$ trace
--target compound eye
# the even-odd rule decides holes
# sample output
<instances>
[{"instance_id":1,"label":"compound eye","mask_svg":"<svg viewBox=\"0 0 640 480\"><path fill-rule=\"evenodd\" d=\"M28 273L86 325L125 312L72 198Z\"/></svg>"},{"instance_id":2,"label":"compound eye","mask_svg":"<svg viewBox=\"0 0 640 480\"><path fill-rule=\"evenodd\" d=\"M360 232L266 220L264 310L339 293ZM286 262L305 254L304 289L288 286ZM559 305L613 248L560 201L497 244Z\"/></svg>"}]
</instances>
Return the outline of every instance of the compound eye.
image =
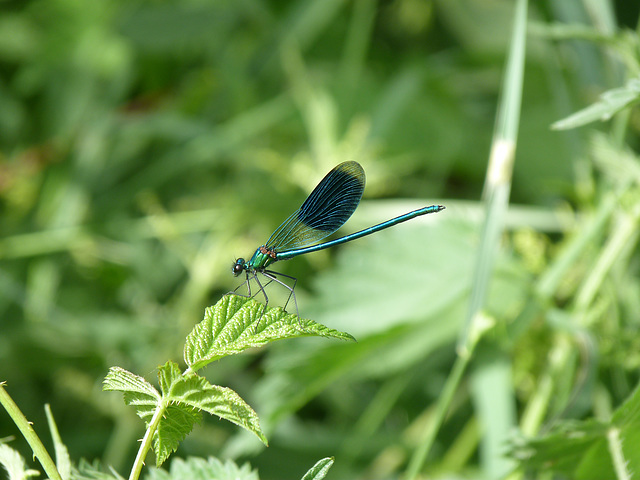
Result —
<instances>
[{"instance_id":1,"label":"compound eye","mask_svg":"<svg viewBox=\"0 0 640 480\"><path fill-rule=\"evenodd\" d=\"M242 258L238 258L234 264L232 268L232 272L234 276L237 276L242 273L245 269L245 260Z\"/></svg>"}]
</instances>

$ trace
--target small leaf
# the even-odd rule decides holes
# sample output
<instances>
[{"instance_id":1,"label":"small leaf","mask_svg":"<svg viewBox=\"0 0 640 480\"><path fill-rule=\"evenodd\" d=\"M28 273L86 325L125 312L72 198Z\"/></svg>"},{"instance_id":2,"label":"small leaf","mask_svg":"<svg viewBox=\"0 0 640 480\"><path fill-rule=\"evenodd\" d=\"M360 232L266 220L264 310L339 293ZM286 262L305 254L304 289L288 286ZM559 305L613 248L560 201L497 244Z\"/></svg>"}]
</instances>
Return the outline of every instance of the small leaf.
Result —
<instances>
[{"instance_id":1,"label":"small leaf","mask_svg":"<svg viewBox=\"0 0 640 480\"><path fill-rule=\"evenodd\" d=\"M171 389L174 384L182 379L182 374L178 365L174 362L169 361L162 366L158 370L158 376L160 388L163 396L166 397L170 396Z\"/></svg>"},{"instance_id":2,"label":"small leaf","mask_svg":"<svg viewBox=\"0 0 640 480\"><path fill-rule=\"evenodd\" d=\"M182 374L177 363L168 362L157 370L162 394L158 393L156 389L144 379L118 367L112 367L105 379L103 389L123 392L126 403L135 406L139 416L145 420L148 428L151 417L157 420L157 428L153 435L153 446L156 456L156 465L161 465L177 448L179 444L201 419L203 411L216 415L240 426L255 434L263 443L267 444L266 438L261 430L256 412L235 392L228 388L212 385L207 380L192 373L186 376Z\"/></svg>"},{"instance_id":3,"label":"small leaf","mask_svg":"<svg viewBox=\"0 0 640 480\"><path fill-rule=\"evenodd\" d=\"M512 441L509 454L521 462L521 466L526 469L543 471L556 474L577 480L599 480L605 478L617 478L616 470L623 469L633 472L640 471L640 452L637 447L637 443L640 439L640 386L612 415L611 421L607 423L593 419L582 421L567 421L560 423L548 434L530 439L520 438ZM617 457L612 455L612 451L616 451Z\"/></svg>"},{"instance_id":4,"label":"small leaf","mask_svg":"<svg viewBox=\"0 0 640 480\"><path fill-rule=\"evenodd\" d=\"M94 460L90 463L84 459L80 459L76 468L72 468L73 473L72 478L75 480L126 480L121 476L111 467L111 473L105 473L101 467L99 461Z\"/></svg>"},{"instance_id":5,"label":"small leaf","mask_svg":"<svg viewBox=\"0 0 640 480\"><path fill-rule=\"evenodd\" d=\"M228 388L210 384L205 378L192 374L173 385L170 398L179 404L202 410L220 417L244 428L255 434L267 446L267 440L261 430L257 413L234 391Z\"/></svg>"},{"instance_id":6,"label":"small leaf","mask_svg":"<svg viewBox=\"0 0 640 480\"><path fill-rule=\"evenodd\" d=\"M103 383L103 391L118 391L132 393L137 393L148 396L154 397L159 400L160 396L156 389L148 382L144 378L134 374L120 367L111 367Z\"/></svg>"},{"instance_id":7,"label":"small leaf","mask_svg":"<svg viewBox=\"0 0 640 480\"><path fill-rule=\"evenodd\" d=\"M172 362L168 362L159 370L159 377L165 402L185 407L189 410L202 410L220 417L245 428L255 434L266 444L266 440L260 428L257 414L237 393L228 388L212 385L204 378L193 374L182 376L179 371L178 365Z\"/></svg>"},{"instance_id":8,"label":"small leaf","mask_svg":"<svg viewBox=\"0 0 640 480\"><path fill-rule=\"evenodd\" d=\"M562 130L574 128L596 121L604 121L608 120L616 113L640 100L640 79L635 78L629 80L625 86L607 91L600 96L600 100L585 108L567 117L552 124L551 128L557 130Z\"/></svg>"},{"instance_id":9,"label":"small leaf","mask_svg":"<svg viewBox=\"0 0 640 480\"><path fill-rule=\"evenodd\" d=\"M625 401L624 403L617 408L612 417L612 423L619 428L631 427L632 428L640 428L640 386L635 388L635 390Z\"/></svg>"},{"instance_id":10,"label":"small leaf","mask_svg":"<svg viewBox=\"0 0 640 480\"><path fill-rule=\"evenodd\" d=\"M124 400L127 405L132 405L136 407L136 412L141 418L146 419L151 417L155 409L161 401L161 397L157 390L149 383L145 379L119 367L111 367L103 383L103 391L118 391L124 393Z\"/></svg>"},{"instance_id":11,"label":"small leaf","mask_svg":"<svg viewBox=\"0 0 640 480\"><path fill-rule=\"evenodd\" d=\"M605 438L606 434L606 425L594 420L589 420L582 422L568 421L558 425L550 434L531 439L518 438L513 440L508 454L521 462L521 466L526 469L552 472L572 478L584 480L602 478L616 478L607 450ZM587 471L591 471L596 476L577 476L577 469L584 468L585 463L589 465ZM596 457L587 454L595 451L599 452ZM599 459L596 463L592 462L594 458Z\"/></svg>"},{"instance_id":12,"label":"small leaf","mask_svg":"<svg viewBox=\"0 0 640 480\"><path fill-rule=\"evenodd\" d=\"M191 457L185 460L178 458L172 461L168 472L164 470L156 468L151 468L144 480L171 480L178 479L201 480L208 480L212 479L221 480L258 480L258 476L256 471L252 471L250 466L246 464L240 467L231 460L227 460L223 463L216 458L211 457L207 459Z\"/></svg>"},{"instance_id":13,"label":"small leaf","mask_svg":"<svg viewBox=\"0 0 640 480\"><path fill-rule=\"evenodd\" d=\"M323 480L334 462L334 457L327 457L317 462L304 476L301 480Z\"/></svg>"},{"instance_id":14,"label":"small leaf","mask_svg":"<svg viewBox=\"0 0 640 480\"><path fill-rule=\"evenodd\" d=\"M201 413L197 410L192 408L186 408L182 405L173 405L171 404L166 407L163 417L158 426L157 432L154 437L154 450L156 457L156 465L159 466L178 448L179 444L193 428L195 424L200 422L202 417Z\"/></svg>"},{"instance_id":15,"label":"small leaf","mask_svg":"<svg viewBox=\"0 0 640 480\"><path fill-rule=\"evenodd\" d=\"M37 470L27 469L24 459L18 452L7 445L0 443L0 464L4 467L8 474L8 479L25 480L30 477L38 476L41 473Z\"/></svg>"},{"instance_id":16,"label":"small leaf","mask_svg":"<svg viewBox=\"0 0 640 480\"><path fill-rule=\"evenodd\" d=\"M264 306L255 300L232 294L224 296L215 306L206 309L204 318L187 337L184 352L184 360L194 372L209 363L225 356L239 353L249 348L258 347L275 340L305 336L319 336L350 340L355 340L351 335L324 326L310 320L303 320L295 315L286 313L282 308L272 308L264 312Z\"/></svg>"}]
</instances>

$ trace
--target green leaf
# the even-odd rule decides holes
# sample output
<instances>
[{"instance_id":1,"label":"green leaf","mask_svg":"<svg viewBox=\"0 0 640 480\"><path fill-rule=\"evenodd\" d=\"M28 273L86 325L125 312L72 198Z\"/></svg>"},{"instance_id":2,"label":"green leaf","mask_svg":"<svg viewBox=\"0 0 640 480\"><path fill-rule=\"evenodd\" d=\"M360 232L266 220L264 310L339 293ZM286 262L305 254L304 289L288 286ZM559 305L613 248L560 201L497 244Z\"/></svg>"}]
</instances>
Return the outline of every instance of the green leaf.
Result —
<instances>
[{"instance_id":1,"label":"green leaf","mask_svg":"<svg viewBox=\"0 0 640 480\"><path fill-rule=\"evenodd\" d=\"M124 393L124 400L127 405L132 405L136 408L136 412L143 420L151 417L156 407L161 402L161 396L157 390L149 383L145 379L119 367L111 367L103 383L103 391L118 391Z\"/></svg>"},{"instance_id":2,"label":"green leaf","mask_svg":"<svg viewBox=\"0 0 640 480\"><path fill-rule=\"evenodd\" d=\"M205 378L192 374L184 376L175 362L168 362L159 368L158 375L162 395L145 380L119 367L112 367L105 379L103 389L124 392L125 403L135 406L138 415L145 420L148 429L153 417L160 413L157 429L153 434L153 444L157 465L162 464L177 448L179 444L200 420L202 411L214 414L246 429L255 434L263 443L267 444L267 440L260 428L257 414L240 396L231 389L209 384Z\"/></svg>"},{"instance_id":3,"label":"green leaf","mask_svg":"<svg viewBox=\"0 0 640 480\"><path fill-rule=\"evenodd\" d=\"M27 469L23 457L18 452L7 445L0 443L0 463L4 467L8 474L8 478L12 480L25 480L31 477L39 476L40 472L36 470Z\"/></svg>"},{"instance_id":4,"label":"green leaf","mask_svg":"<svg viewBox=\"0 0 640 480\"><path fill-rule=\"evenodd\" d=\"M105 473L101 467L99 461L94 460L90 463L83 459L79 460L77 467L72 467L72 476L73 480L126 480L112 469L110 473Z\"/></svg>"},{"instance_id":5,"label":"green leaf","mask_svg":"<svg viewBox=\"0 0 640 480\"><path fill-rule=\"evenodd\" d=\"M156 465L159 466L178 448L179 444L191 431L196 423L201 421L202 415L198 410L180 405L170 404L165 407L163 416L158 426L154 439L153 447L156 457Z\"/></svg>"},{"instance_id":6,"label":"green leaf","mask_svg":"<svg viewBox=\"0 0 640 480\"><path fill-rule=\"evenodd\" d=\"M334 462L334 457L328 457L319 461L303 476L302 480L322 480L326 475Z\"/></svg>"},{"instance_id":7,"label":"green leaf","mask_svg":"<svg viewBox=\"0 0 640 480\"><path fill-rule=\"evenodd\" d=\"M282 308L272 308L264 312L264 306L255 300L232 294L224 296L215 306L206 309L204 318L187 337L184 352L185 362L195 371L216 360L225 356L239 353L249 348L259 347L275 340L305 336L319 336L350 340L355 340L351 335L324 326L310 320L303 320L295 315L286 313Z\"/></svg>"},{"instance_id":8,"label":"green leaf","mask_svg":"<svg viewBox=\"0 0 640 480\"><path fill-rule=\"evenodd\" d=\"M212 479L219 480L258 480L258 475L256 471L252 471L250 466L246 464L240 467L231 460L226 460L223 464L219 459L211 457L207 459L191 457L185 460L178 458L172 461L169 471L156 468L151 468L145 478L145 480L208 480Z\"/></svg>"},{"instance_id":9,"label":"green leaf","mask_svg":"<svg viewBox=\"0 0 640 480\"><path fill-rule=\"evenodd\" d=\"M260 428L257 414L238 394L229 388L212 385L204 378L193 374L182 376L176 363L168 362L159 371L160 383L163 395L163 400L170 403L172 407L182 409L186 415L195 411L204 411L218 416L244 428L255 434L263 443L267 444L267 440ZM177 426L167 430L169 434L180 432L186 435L191 429L194 422L188 417L181 420L192 423L186 434ZM178 442L183 439L177 435L162 439L171 445L177 437ZM160 425L169 420L171 412L168 412L165 419L161 421Z\"/></svg>"},{"instance_id":10,"label":"green leaf","mask_svg":"<svg viewBox=\"0 0 640 480\"><path fill-rule=\"evenodd\" d=\"M634 392L614 413L609 423L593 419L578 422L568 421L558 424L549 434L531 439L517 439L512 442L510 455L520 461L522 468L556 473L577 480L596 480L606 478L620 478L620 471L633 472L640 471L640 452L637 447L637 443L640 439L640 388L636 388Z\"/></svg>"},{"instance_id":11,"label":"green leaf","mask_svg":"<svg viewBox=\"0 0 640 480\"><path fill-rule=\"evenodd\" d=\"M600 96L600 100L585 108L567 117L552 124L551 128L557 130L564 130L579 127L598 120L603 121L609 120L613 115L639 101L640 97L640 79L634 78L629 80L625 86L607 91Z\"/></svg>"},{"instance_id":12,"label":"green leaf","mask_svg":"<svg viewBox=\"0 0 640 480\"><path fill-rule=\"evenodd\" d=\"M597 477L579 477L583 479L592 478L615 478L612 465L607 452L605 439L606 431L606 426L595 420L581 422L565 422L553 429L552 433L532 439L515 439L511 446L510 455L521 462L521 467L526 469L552 471L569 477L579 479L573 475L580 467L584 468L586 460L594 473L601 475L604 470L607 474ZM595 449L603 454L598 465L593 465L587 454Z\"/></svg>"},{"instance_id":13,"label":"green leaf","mask_svg":"<svg viewBox=\"0 0 640 480\"><path fill-rule=\"evenodd\" d=\"M185 376L181 372L178 365L173 362L168 362L159 368L158 375L162 395L144 379L119 367L112 367L104 382L103 390L120 391L124 393L125 402L136 407L137 414L146 421L147 428L152 428L150 419L154 418L157 428L153 434L153 445L158 465L162 464L177 448L179 444L201 419L201 412L205 411L218 416L244 428L253 433L266 445L267 441L260 427L257 414L237 393L228 388L212 385L204 378L191 373Z\"/></svg>"},{"instance_id":14,"label":"green leaf","mask_svg":"<svg viewBox=\"0 0 640 480\"><path fill-rule=\"evenodd\" d=\"M66 446L62 441L52 412L49 404L45 404L45 412L54 444L54 447L56 455L56 466L59 473L63 480L69 480L71 477L71 462L68 450Z\"/></svg>"}]
</instances>

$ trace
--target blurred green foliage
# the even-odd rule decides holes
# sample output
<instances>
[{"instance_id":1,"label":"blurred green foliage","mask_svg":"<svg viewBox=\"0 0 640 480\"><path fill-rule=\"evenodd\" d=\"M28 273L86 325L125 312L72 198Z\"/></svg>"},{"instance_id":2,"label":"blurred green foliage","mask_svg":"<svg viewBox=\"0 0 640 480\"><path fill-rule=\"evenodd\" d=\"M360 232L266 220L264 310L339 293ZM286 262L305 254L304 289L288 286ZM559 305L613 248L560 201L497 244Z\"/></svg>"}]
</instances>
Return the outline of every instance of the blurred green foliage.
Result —
<instances>
[{"instance_id":1,"label":"blurred green foliage","mask_svg":"<svg viewBox=\"0 0 640 480\"><path fill-rule=\"evenodd\" d=\"M207 419L179 448L176 456L199 455L250 461L264 479L297 478L321 457L337 457L328 478L397 478L420 439L455 357L455 343L466 311L481 220L481 196L513 14L511 1L453 0L142 1L12 0L0 2L0 380L44 437L44 403L49 403L73 459L98 458L124 474L132 462L144 426L115 396L101 392L101 381L114 364L153 380L154 368L170 359L180 361L184 339L208 306L237 285L229 270L235 257L250 255L334 165L347 159L361 162L369 176L364 201L345 229L352 231L438 199L448 209L433 218L412 222L349 245L282 263L281 271L297 277L301 315L355 335L358 345L315 339L282 342L256 354L222 360L204 372L212 383L232 387L258 411L270 448L225 423ZM639 124L636 111L627 108L612 121L561 133L549 127L636 76L638 6L630 2L547 1L532 2L519 138L507 228L486 311L497 323L476 363L490 362L497 351L511 363L485 384L470 371L425 468L429 474L477 478L489 472L482 445L487 426L499 421L504 406L489 399L510 397L525 435L534 435L560 417L604 419L631 394L638 380L640 311L637 240ZM15 435L12 446L32 457L7 415L0 414L0 438ZM483 398L477 385L492 385Z\"/></svg>"}]
</instances>

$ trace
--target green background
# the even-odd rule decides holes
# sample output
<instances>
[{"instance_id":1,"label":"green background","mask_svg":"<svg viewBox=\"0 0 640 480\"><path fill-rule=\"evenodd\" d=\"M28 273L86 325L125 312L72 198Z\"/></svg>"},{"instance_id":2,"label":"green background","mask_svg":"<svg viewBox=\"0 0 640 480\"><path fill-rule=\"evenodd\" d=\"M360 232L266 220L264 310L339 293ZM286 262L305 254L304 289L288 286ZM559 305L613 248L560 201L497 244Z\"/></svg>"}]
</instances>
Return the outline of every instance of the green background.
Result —
<instances>
[{"instance_id":1,"label":"green background","mask_svg":"<svg viewBox=\"0 0 640 480\"><path fill-rule=\"evenodd\" d=\"M430 203L442 203L446 210L344 246L277 264L280 271L297 277L300 314L355 335L358 345L315 339L287 341L209 366L204 373L211 382L233 388L257 411L270 442L269 449L231 424L207 417L176 453L250 461L265 479L299 478L318 458L337 457L328 479L397 478L426 425L455 357L455 345L467 308L482 219L481 197L513 20L513 2L469 0L129 1L43 0L0 2L0 379L42 437L47 437L43 405L49 403L73 459L100 459L124 475L131 466L144 425L116 394L100 392L108 367L118 365L155 382L155 368L169 359L181 361L184 338L203 315L203 310L239 284L230 273L234 258L250 256L335 164L348 160L360 161L368 175L363 204L342 231L348 233ZM496 350L509 358L509 371L499 370L494 384L470 370L424 469L431 475L476 478L490 470L483 455L483 425L501 421L501 403L482 407L478 387L499 399L508 391L518 416L540 386L546 362L560 338L571 344L569 358L553 381L556 394L549 402L548 419L560 414L581 418L594 415L594 395L604 392L613 408L628 396L638 379L638 258L635 240L626 247L624 262L607 280L589 310L589 321L576 326L571 308L577 288L608 240L607 230L596 236L565 277L548 308L528 322L515 322L537 282L584 217L592 214L615 185L591 163L593 129L613 130L607 122L568 132L552 131L549 125L596 100L601 91L621 86L630 74L602 41L549 38L544 25L583 25L613 33L636 28L640 7L630 2L599 2L610 17L596 15L577 0L532 2L520 126L507 230L489 291L487 311L501 325L476 361L489 363ZM11 444L30 460L30 451L7 415L0 413L0 437L17 436ZM625 135L629 151L638 146L638 117L631 113ZM580 354L580 331L592 340L586 356ZM580 385L578 399L571 397L573 383ZM276 305L284 292L269 294Z\"/></svg>"}]
</instances>

